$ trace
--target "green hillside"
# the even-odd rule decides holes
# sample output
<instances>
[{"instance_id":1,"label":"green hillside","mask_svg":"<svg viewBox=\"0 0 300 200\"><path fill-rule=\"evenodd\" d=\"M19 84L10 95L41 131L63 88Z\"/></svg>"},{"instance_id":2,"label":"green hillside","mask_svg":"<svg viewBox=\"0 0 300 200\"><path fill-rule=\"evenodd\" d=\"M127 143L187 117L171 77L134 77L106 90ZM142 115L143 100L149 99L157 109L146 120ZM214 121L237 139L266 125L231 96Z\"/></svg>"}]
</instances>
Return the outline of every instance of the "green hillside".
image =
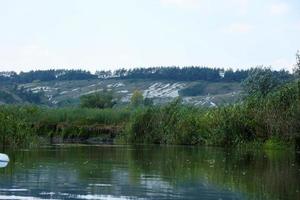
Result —
<instances>
[{"instance_id":1,"label":"green hillside","mask_svg":"<svg viewBox=\"0 0 300 200\"><path fill-rule=\"evenodd\" d=\"M79 70L53 70L22 72L18 74L14 72L0 72L0 103L13 104L31 103L32 104L45 105L53 107L72 106L78 105L81 96L103 91L104 90L111 91L118 105L128 104L134 91L138 90L143 94L144 98L150 99L155 104L164 104L172 101L174 98L181 97L184 103L200 106L211 107L237 102L241 98L242 88L241 83L247 78L249 73L255 69L233 71L216 68L194 67L185 67L181 68L175 67L162 67L158 68L140 68L127 70L121 69L114 71L98 71L93 74L91 72ZM292 75L286 71L272 71L268 69L273 77L281 81L285 81L291 79Z\"/></svg>"}]
</instances>

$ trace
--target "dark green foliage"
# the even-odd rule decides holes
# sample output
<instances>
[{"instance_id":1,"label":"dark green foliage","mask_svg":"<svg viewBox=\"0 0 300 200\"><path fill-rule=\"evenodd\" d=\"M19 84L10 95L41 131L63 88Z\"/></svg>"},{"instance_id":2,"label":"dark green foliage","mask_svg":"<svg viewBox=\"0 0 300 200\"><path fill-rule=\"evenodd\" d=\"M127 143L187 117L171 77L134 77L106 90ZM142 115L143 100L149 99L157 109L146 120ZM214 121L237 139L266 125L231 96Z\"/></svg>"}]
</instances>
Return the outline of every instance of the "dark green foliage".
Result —
<instances>
[{"instance_id":1,"label":"dark green foliage","mask_svg":"<svg viewBox=\"0 0 300 200\"><path fill-rule=\"evenodd\" d=\"M15 85L8 85L4 87L2 88L4 89L0 89L0 101L1 101L8 104L29 103L36 104L42 104L46 101L43 101L45 98L43 91L33 92L30 90L23 89L25 88L23 87L19 88Z\"/></svg>"},{"instance_id":2,"label":"dark green foliage","mask_svg":"<svg viewBox=\"0 0 300 200\"><path fill-rule=\"evenodd\" d=\"M12 94L5 91L1 91L0 89L0 101L7 103L15 103L16 101Z\"/></svg>"},{"instance_id":3,"label":"dark green foliage","mask_svg":"<svg viewBox=\"0 0 300 200\"><path fill-rule=\"evenodd\" d=\"M100 70L102 71L96 71L96 73L95 73L98 77L99 78L104 79L108 78L112 76L112 72L110 70L108 71Z\"/></svg>"},{"instance_id":4,"label":"dark green foliage","mask_svg":"<svg viewBox=\"0 0 300 200\"><path fill-rule=\"evenodd\" d=\"M172 144L198 144L202 142L201 135L199 132L197 121L197 114L199 110L194 109L181 105L180 100L175 100L175 101L166 106L160 107L150 107L145 109L141 109L137 110L135 114L132 115L132 118L127 128L128 137L128 141L132 143L149 143Z\"/></svg>"},{"instance_id":5,"label":"dark green foliage","mask_svg":"<svg viewBox=\"0 0 300 200\"><path fill-rule=\"evenodd\" d=\"M154 102L152 98L145 98L144 101L144 105L147 106L153 106L154 104Z\"/></svg>"},{"instance_id":6,"label":"dark green foliage","mask_svg":"<svg viewBox=\"0 0 300 200\"><path fill-rule=\"evenodd\" d=\"M58 74L56 75L56 79L59 80L81 80L96 79L97 77L98 76L94 75L87 71L81 70L65 70Z\"/></svg>"},{"instance_id":7,"label":"dark green foliage","mask_svg":"<svg viewBox=\"0 0 300 200\"><path fill-rule=\"evenodd\" d=\"M241 89L241 87L239 83L233 82L218 82L214 83L204 82L196 82L198 83L194 83L187 87L179 91L180 96L184 96L182 97L189 96L196 96L213 95L230 93L240 91Z\"/></svg>"},{"instance_id":8,"label":"dark green foliage","mask_svg":"<svg viewBox=\"0 0 300 200\"><path fill-rule=\"evenodd\" d=\"M88 137L93 135L91 134L98 134L102 131L110 131L119 130L130 118L130 112L125 109L87 109L77 108L55 109L45 108L30 106L4 106L0 106L0 145L13 145L11 146L29 145L34 143L38 137L58 136L63 137L84 136Z\"/></svg>"},{"instance_id":9,"label":"dark green foliage","mask_svg":"<svg viewBox=\"0 0 300 200\"><path fill-rule=\"evenodd\" d=\"M111 108L116 104L115 100L114 102L113 93L109 91L103 91L101 92L97 92L93 94L87 95L85 95L80 98L80 106L83 108L96 108L100 109L107 108Z\"/></svg>"},{"instance_id":10,"label":"dark green foliage","mask_svg":"<svg viewBox=\"0 0 300 200\"><path fill-rule=\"evenodd\" d=\"M125 78L134 79L136 78L141 79L152 79L165 80L188 81L202 80L209 81L219 81L221 77L220 77L219 73L220 69L215 69L204 67L195 67L191 66L193 67L185 67L181 68L177 67L171 67L149 68L138 68L126 71L125 69L115 71L115 75L121 78Z\"/></svg>"},{"instance_id":11,"label":"dark green foliage","mask_svg":"<svg viewBox=\"0 0 300 200\"><path fill-rule=\"evenodd\" d=\"M240 82L244 80L248 77L249 73L249 70L240 70L234 71L231 69L227 70L226 70L224 74L224 79L222 80L229 82Z\"/></svg>"},{"instance_id":12,"label":"dark green foliage","mask_svg":"<svg viewBox=\"0 0 300 200\"><path fill-rule=\"evenodd\" d=\"M39 91L35 93L30 90L27 90L22 87L19 89L15 89L14 93L25 102L36 104L41 104L44 96L44 92L43 91Z\"/></svg>"},{"instance_id":13,"label":"dark green foliage","mask_svg":"<svg viewBox=\"0 0 300 200\"><path fill-rule=\"evenodd\" d=\"M245 90L249 95L258 94L264 96L274 89L276 87L279 85L279 81L276 76L272 73L271 69L267 68L255 68L250 71L249 75L245 81L243 82L243 86Z\"/></svg>"},{"instance_id":14,"label":"dark green foliage","mask_svg":"<svg viewBox=\"0 0 300 200\"><path fill-rule=\"evenodd\" d=\"M33 143L34 139L33 133L32 129L31 124L28 120L27 116L32 114L36 111L35 110L29 109L23 107L7 106L0 106L0 145L7 145L16 146L25 145Z\"/></svg>"},{"instance_id":15,"label":"dark green foliage","mask_svg":"<svg viewBox=\"0 0 300 200\"><path fill-rule=\"evenodd\" d=\"M296 56L296 63L295 74L298 76L300 76L300 52L298 49Z\"/></svg>"},{"instance_id":16,"label":"dark green foliage","mask_svg":"<svg viewBox=\"0 0 300 200\"><path fill-rule=\"evenodd\" d=\"M224 107L205 110L197 109L193 107L183 106L177 101L162 107L153 107L144 109L140 109L134 114L127 129L128 137L128 141L134 143L153 143L176 144L201 144L229 146L257 141L265 141L275 137L286 142L291 142L296 137L300 136L300 114L297 84L292 83L280 87L275 91L270 93L263 98L255 95L247 98L243 103Z\"/></svg>"},{"instance_id":17,"label":"dark green foliage","mask_svg":"<svg viewBox=\"0 0 300 200\"><path fill-rule=\"evenodd\" d=\"M64 80L82 80L93 79L97 78L97 76L90 73L90 72L82 70L35 70L37 71L22 72L19 74L14 73L16 72L1 72L0 75L0 82L19 83L30 83L36 81L43 81Z\"/></svg>"},{"instance_id":18,"label":"dark green foliage","mask_svg":"<svg viewBox=\"0 0 300 200\"><path fill-rule=\"evenodd\" d=\"M182 96L195 96L204 95L204 92L207 85L207 83L203 83L205 82L201 83L198 83L190 87L188 87L179 91L179 94Z\"/></svg>"}]
</instances>

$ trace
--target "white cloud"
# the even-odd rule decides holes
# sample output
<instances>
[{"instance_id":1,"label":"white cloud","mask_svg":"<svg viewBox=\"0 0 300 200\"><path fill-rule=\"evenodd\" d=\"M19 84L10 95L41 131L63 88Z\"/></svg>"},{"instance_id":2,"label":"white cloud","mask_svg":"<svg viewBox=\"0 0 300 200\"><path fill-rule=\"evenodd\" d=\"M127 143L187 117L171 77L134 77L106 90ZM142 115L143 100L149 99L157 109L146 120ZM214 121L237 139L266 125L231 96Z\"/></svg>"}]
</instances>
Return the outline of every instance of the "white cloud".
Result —
<instances>
[{"instance_id":1,"label":"white cloud","mask_svg":"<svg viewBox=\"0 0 300 200\"><path fill-rule=\"evenodd\" d=\"M231 0L233 4L236 8L238 13L243 15L247 13L250 6L250 1L248 0Z\"/></svg>"},{"instance_id":2,"label":"white cloud","mask_svg":"<svg viewBox=\"0 0 300 200\"><path fill-rule=\"evenodd\" d=\"M254 27L252 25L244 23L234 23L230 25L226 28L225 27L225 32L230 33L247 33L253 30Z\"/></svg>"},{"instance_id":3,"label":"white cloud","mask_svg":"<svg viewBox=\"0 0 300 200\"><path fill-rule=\"evenodd\" d=\"M160 0L160 2L164 5L170 5L180 7L191 7L198 6L201 2L201 0Z\"/></svg>"},{"instance_id":4,"label":"white cloud","mask_svg":"<svg viewBox=\"0 0 300 200\"><path fill-rule=\"evenodd\" d=\"M252 2L249 0L197 0L159 0L162 5L165 6L170 6L180 8L190 8L188 9L194 8L198 9L201 8L203 13L204 12L209 12L211 13L223 11L228 12L233 12L242 15L248 14L250 6Z\"/></svg>"},{"instance_id":5,"label":"white cloud","mask_svg":"<svg viewBox=\"0 0 300 200\"><path fill-rule=\"evenodd\" d=\"M273 15L281 15L286 14L289 10L290 8L288 4L281 2L282 3L278 3L271 5L270 10L270 14Z\"/></svg>"},{"instance_id":6,"label":"white cloud","mask_svg":"<svg viewBox=\"0 0 300 200\"><path fill-rule=\"evenodd\" d=\"M300 31L300 21L296 23L295 26L294 26L296 31Z\"/></svg>"}]
</instances>

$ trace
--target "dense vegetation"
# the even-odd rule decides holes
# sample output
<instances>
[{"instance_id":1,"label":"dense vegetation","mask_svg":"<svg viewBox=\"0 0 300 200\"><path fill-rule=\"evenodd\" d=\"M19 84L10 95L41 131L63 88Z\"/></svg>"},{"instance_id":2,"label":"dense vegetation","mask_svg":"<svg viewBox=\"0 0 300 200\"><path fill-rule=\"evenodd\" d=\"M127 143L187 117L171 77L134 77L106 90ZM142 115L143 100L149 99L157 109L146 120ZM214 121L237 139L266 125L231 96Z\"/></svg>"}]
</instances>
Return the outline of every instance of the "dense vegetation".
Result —
<instances>
[{"instance_id":1,"label":"dense vegetation","mask_svg":"<svg viewBox=\"0 0 300 200\"><path fill-rule=\"evenodd\" d=\"M34 81L51 81L58 80L56 81L69 80L82 80L93 79L97 78L97 76L90 73L91 72L80 70L35 70L37 71L22 72L18 74L14 72L0 72L0 83L30 83Z\"/></svg>"},{"instance_id":2,"label":"dense vegetation","mask_svg":"<svg viewBox=\"0 0 300 200\"><path fill-rule=\"evenodd\" d=\"M100 93L101 92L92 93L94 94L85 95L81 96L80 101L81 99L81 103L80 106L84 108L96 108L101 109L108 108L112 108L116 103L114 99L113 94L111 91L107 91L105 90Z\"/></svg>"},{"instance_id":3,"label":"dense vegetation","mask_svg":"<svg viewBox=\"0 0 300 200\"><path fill-rule=\"evenodd\" d=\"M281 86L275 90L271 91L265 96L255 95L251 95L241 103L217 108L199 108L182 105L179 98L166 106L144 106L136 94L138 100L127 108L110 108L106 109L80 108L51 109L28 106L0 106L0 124L2 125L0 131L2 144L20 144L33 141L32 137L42 136L47 137L51 136L70 137L83 137L96 136L110 132L110 129L117 131L119 141L129 143L185 144L197 144L229 146L252 142L260 142L281 141L284 143L292 143L296 137L300 136L300 112L299 89L297 83L293 82Z\"/></svg>"},{"instance_id":4,"label":"dense vegetation","mask_svg":"<svg viewBox=\"0 0 300 200\"><path fill-rule=\"evenodd\" d=\"M127 128L127 140L133 143L153 143L176 144L192 144L225 145L236 145L251 142L261 142L270 145L279 141L285 143L292 142L300 136L300 81L296 79L288 82L280 78L269 69L265 68L251 69L249 75L243 83L244 88L248 95L241 103L210 109L206 109L184 106L181 104L179 99L166 106L162 106L150 107L137 110ZM295 77L299 77L300 58L296 70Z\"/></svg>"},{"instance_id":5,"label":"dense vegetation","mask_svg":"<svg viewBox=\"0 0 300 200\"><path fill-rule=\"evenodd\" d=\"M68 108L54 109L31 106L0 106L0 143L8 145L18 145L27 144L36 140L32 138L57 136L65 138L76 137L82 138L95 137L105 134L110 134L110 137L116 137L119 142L128 143L184 144L196 144L230 146L254 142L264 143L270 145L279 141L283 143L293 143L300 135L300 84L299 78L300 60L293 76L278 72L274 72L267 68L251 69L243 83L244 88L247 95L241 103L214 108L205 108L183 105L180 98L176 99L171 103L161 106L155 105L148 99L143 99L143 95L139 91L135 91L131 99L131 104L124 107L114 107L114 98L112 92L105 91L81 97L81 108ZM177 70L186 70L173 68Z\"/></svg>"},{"instance_id":6,"label":"dense vegetation","mask_svg":"<svg viewBox=\"0 0 300 200\"><path fill-rule=\"evenodd\" d=\"M153 107L137 110L133 116L128 127L128 140L133 143L154 143L177 144L192 144L225 145L235 145L243 143L258 141L263 142L267 141L271 139L287 142L291 142L294 138L300 134L300 127L299 92L296 84L292 83L283 86L279 89L270 93L265 97L255 96L248 97L243 103L212 109L203 109L185 106L181 105L179 100L176 101L166 106L158 107Z\"/></svg>"}]
</instances>

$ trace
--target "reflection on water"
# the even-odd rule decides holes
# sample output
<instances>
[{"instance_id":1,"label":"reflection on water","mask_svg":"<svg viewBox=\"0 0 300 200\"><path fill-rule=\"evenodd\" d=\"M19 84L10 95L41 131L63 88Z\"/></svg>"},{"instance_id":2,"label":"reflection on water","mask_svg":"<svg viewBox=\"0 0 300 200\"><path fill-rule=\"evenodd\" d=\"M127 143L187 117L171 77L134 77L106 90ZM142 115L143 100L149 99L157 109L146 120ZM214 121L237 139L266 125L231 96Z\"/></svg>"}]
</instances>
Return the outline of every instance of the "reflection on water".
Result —
<instances>
[{"instance_id":1,"label":"reflection on water","mask_svg":"<svg viewBox=\"0 0 300 200\"><path fill-rule=\"evenodd\" d=\"M111 200L128 199L254 199L300 199L300 164L295 154L290 152L274 151L257 152L229 150L217 148L183 147L139 146L70 146L68 147L53 147L31 150L7 151L11 158L9 165L5 168L0 169L0 199L107 199Z\"/></svg>"}]
</instances>

